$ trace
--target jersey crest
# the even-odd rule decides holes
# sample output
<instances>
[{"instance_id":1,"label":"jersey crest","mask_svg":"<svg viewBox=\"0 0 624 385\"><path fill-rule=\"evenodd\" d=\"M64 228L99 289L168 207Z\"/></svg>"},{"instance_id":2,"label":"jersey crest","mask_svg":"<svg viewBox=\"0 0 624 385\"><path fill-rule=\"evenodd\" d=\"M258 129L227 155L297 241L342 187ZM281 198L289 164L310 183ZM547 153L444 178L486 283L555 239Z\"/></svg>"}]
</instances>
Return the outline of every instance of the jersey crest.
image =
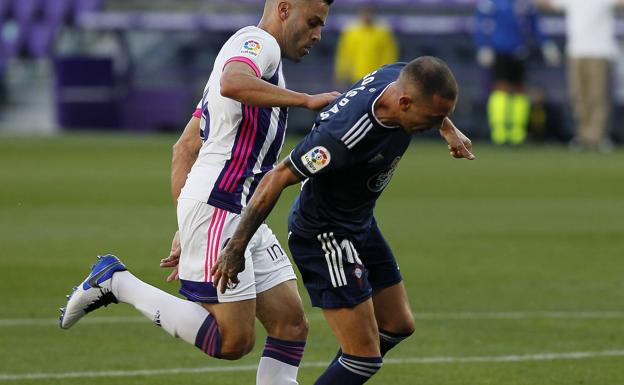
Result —
<instances>
[{"instance_id":1,"label":"jersey crest","mask_svg":"<svg viewBox=\"0 0 624 385\"><path fill-rule=\"evenodd\" d=\"M244 54L250 54L254 56L256 56L260 53L262 49L262 45L256 40L248 40L246 41L245 41L242 48L241 49L241 53Z\"/></svg>"}]
</instances>

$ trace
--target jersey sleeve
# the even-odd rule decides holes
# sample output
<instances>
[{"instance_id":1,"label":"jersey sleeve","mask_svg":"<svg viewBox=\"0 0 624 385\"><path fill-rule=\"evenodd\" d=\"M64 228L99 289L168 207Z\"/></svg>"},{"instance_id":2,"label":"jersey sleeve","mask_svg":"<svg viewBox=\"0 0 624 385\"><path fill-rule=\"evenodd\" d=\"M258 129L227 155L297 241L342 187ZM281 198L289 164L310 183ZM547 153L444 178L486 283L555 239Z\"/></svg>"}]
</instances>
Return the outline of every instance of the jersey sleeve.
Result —
<instances>
[{"instance_id":1,"label":"jersey sleeve","mask_svg":"<svg viewBox=\"0 0 624 385\"><path fill-rule=\"evenodd\" d=\"M197 118L201 118L202 114L202 100L199 100L199 101L194 112L193 112L192 116Z\"/></svg>"},{"instance_id":2,"label":"jersey sleeve","mask_svg":"<svg viewBox=\"0 0 624 385\"><path fill-rule=\"evenodd\" d=\"M321 126L314 129L293 149L288 158L292 166L294 172L302 179L308 178L345 167L352 162L352 155L345 144L328 133Z\"/></svg>"},{"instance_id":3,"label":"jersey sleeve","mask_svg":"<svg viewBox=\"0 0 624 385\"><path fill-rule=\"evenodd\" d=\"M269 78L276 72L281 60L281 52L279 46L275 40L269 37L261 35L257 33L245 33L232 40L230 48L230 56L225 62L224 66L233 61L243 62L249 65L254 71L256 75L261 78Z\"/></svg>"}]
</instances>

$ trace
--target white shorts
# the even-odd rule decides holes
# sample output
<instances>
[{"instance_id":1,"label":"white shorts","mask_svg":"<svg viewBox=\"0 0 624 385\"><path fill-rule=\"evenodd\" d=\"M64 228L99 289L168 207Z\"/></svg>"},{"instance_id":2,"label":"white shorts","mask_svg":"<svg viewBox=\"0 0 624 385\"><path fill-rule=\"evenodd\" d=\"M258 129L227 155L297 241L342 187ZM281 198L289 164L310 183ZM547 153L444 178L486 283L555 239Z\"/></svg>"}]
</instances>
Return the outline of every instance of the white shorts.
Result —
<instances>
[{"instance_id":1,"label":"white shorts","mask_svg":"<svg viewBox=\"0 0 624 385\"><path fill-rule=\"evenodd\" d=\"M286 253L271 230L266 224L262 224L251 239L245 252L245 269L238 276L240 283L235 287L228 287L225 293L221 294L212 284L211 269L216 263L219 253L227 243L237 227L241 216L193 199L178 199L177 213L181 248L179 275L181 286L180 293L192 301L204 303L234 302L257 298L256 294L270 289L286 281L296 279L291 263Z\"/></svg>"}]
</instances>

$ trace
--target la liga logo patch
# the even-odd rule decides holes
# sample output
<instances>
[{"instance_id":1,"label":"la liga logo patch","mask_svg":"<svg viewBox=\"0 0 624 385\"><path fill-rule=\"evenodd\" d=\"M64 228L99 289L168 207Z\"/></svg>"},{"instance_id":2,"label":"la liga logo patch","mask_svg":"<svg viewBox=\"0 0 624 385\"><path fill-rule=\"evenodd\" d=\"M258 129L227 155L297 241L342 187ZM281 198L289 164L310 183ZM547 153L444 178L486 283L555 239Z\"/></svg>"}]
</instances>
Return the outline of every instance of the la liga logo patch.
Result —
<instances>
[{"instance_id":1,"label":"la liga logo patch","mask_svg":"<svg viewBox=\"0 0 624 385\"><path fill-rule=\"evenodd\" d=\"M241 54L242 53L250 54L256 56L261 52L262 46L259 41L253 40L248 40L246 41L245 41L241 50Z\"/></svg>"},{"instance_id":2,"label":"la liga logo patch","mask_svg":"<svg viewBox=\"0 0 624 385\"><path fill-rule=\"evenodd\" d=\"M331 159L331 154L325 147L321 146L317 146L302 156L301 160L303 164L310 173L314 174L326 167L330 163Z\"/></svg>"}]
</instances>

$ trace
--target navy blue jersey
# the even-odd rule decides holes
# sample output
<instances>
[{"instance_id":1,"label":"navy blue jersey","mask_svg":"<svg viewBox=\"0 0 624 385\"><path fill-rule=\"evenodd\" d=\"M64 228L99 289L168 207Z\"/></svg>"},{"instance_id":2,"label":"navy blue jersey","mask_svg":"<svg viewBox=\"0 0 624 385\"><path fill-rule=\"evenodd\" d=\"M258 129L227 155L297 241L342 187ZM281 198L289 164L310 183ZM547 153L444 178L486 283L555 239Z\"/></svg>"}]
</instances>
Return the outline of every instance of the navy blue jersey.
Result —
<instances>
[{"instance_id":1,"label":"navy blue jersey","mask_svg":"<svg viewBox=\"0 0 624 385\"><path fill-rule=\"evenodd\" d=\"M323 232L332 232L336 234L358 234L367 231L373 219L373 210L377 199L390 180L396 167L409 145L411 136L401 128L385 126L378 121L373 110L374 104L386 88L397 79L401 70L407 63L397 63L385 66L365 77L318 115L313 129L296 147L289 156L290 161L301 178L309 178L304 184L300 195L294 203L289 216L289 230L303 237L314 237Z\"/></svg>"}]
</instances>

